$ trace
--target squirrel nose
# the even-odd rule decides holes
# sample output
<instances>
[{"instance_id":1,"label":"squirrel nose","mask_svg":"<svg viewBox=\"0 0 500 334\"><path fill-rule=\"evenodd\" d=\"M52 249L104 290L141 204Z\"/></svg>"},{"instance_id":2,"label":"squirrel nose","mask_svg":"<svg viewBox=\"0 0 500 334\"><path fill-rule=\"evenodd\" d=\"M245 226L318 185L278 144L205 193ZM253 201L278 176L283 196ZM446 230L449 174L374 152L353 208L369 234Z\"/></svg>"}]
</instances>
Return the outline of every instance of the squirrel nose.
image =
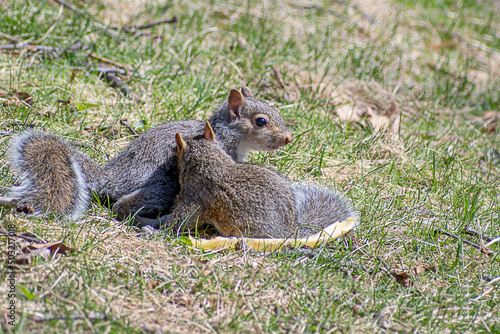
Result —
<instances>
[{"instance_id":1,"label":"squirrel nose","mask_svg":"<svg viewBox=\"0 0 500 334\"><path fill-rule=\"evenodd\" d=\"M285 145L292 142L293 140L293 136L291 135L289 135L285 137Z\"/></svg>"}]
</instances>

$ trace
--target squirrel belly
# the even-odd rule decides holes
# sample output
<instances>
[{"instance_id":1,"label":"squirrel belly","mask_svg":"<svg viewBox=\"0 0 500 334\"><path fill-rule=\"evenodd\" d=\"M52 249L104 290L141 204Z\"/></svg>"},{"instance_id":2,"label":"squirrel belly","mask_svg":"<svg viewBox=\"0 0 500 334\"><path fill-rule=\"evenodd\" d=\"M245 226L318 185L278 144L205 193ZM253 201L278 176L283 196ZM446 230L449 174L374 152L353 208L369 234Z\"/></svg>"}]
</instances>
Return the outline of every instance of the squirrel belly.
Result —
<instances>
[{"instance_id":1,"label":"squirrel belly","mask_svg":"<svg viewBox=\"0 0 500 334\"><path fill-rule=\"evenodd\" d=\"M72 148L70 144L53 134L38 130L28 130L16 136L12 139L9 151L10 158L13 169L19 173L21 181L20 185L11 188L8 197L18 200L18 207L24 206L33 208L35 214L40 215L50 211L59 216L63 216L70 219L77 219L83 214L90 202L89 185L87 181L87 176L91 176L96 184L95 176L100 167L81 153Z\"/></svg>"}]
</instances>

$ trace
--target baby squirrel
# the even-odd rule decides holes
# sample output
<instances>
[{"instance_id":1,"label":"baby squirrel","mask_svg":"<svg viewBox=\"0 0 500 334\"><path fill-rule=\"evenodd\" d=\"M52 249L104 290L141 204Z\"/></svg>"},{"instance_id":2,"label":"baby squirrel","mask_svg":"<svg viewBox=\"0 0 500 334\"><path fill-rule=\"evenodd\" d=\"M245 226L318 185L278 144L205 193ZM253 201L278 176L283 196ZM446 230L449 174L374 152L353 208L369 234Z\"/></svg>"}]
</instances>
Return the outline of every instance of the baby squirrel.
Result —
<instances>
[{"instance_id":1,"label":"baby squirrel","mask_svg":"<svg viewBox=\"0 0 500 334\"><path fill-rule=\"evenodd\" d=\"M303 185L290 183L283 177L261 166L236 162L219 146L209 122L206 122L205 132L201 135L187 137L185 141L180 133L176 133L175 138L177 145L175 150L179 171L180 192L177 197L172 213L162 217L161 228L171 229L177 234L186 229L194 229L196 225L212 224L222 236L230 236L263 238L272 237L276 238L307 237L332 224L354 216L358 222L357 215L348 201L341 197L337 192L312 185Z\"/></svg>"},{"instance_id":2,"label":"baby squirrel","mask_svg":"<svg viewBox=\"0 0 500 334\"><path fill-rule=\"evenodd\" d=\"M114 202L113 209L120 220L135 214L135 223L139 227L149 223L147 217L157 217L171 211L176 196L180 189L178 178L177 163L173 153L176 143L174 137L175 133L187 136L203 132L204 121L189 120L170 122L151 129L140 136L106 165L101 166L74 148L64 140L50 133L37 130L29 130L13 138L10 148L12 168L20 173L21 185L10 188L9 199L18 200L18 207L32 207L37 215L48 211L74 219L82 216L90 201L90 190L98 194L101 199ZM266 103L254 98L252 92L244 86L241 91L231 90L227 102L223 103L210 119L210 123L221 147L230 159L241 162L245 160L250 150L270 151L292 142L293 138L280 112ZM146 223L140 222L142 217Z\"/></svg>"}]
</instances>

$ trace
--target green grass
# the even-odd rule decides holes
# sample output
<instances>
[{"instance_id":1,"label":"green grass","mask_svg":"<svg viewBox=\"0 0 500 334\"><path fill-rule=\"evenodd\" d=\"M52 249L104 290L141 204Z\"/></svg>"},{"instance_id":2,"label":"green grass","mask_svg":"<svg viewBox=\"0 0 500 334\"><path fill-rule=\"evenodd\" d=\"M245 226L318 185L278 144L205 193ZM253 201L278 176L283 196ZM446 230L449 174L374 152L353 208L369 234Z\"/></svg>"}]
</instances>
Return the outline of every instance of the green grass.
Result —
<instances>
[{"instance_id":1,"label":"green grass","mask_svg":"<svg viewBox=\"0 0 500 334\"><path fill-rule=\"evenodd\" d=\"M16 182L6 155L10 136L29 126L47 129L80 144L79 148L100 162L106 162L135 137L119 120L126 119L139 134L166 121L189 118L206 119L232 88L248 85L257 97L277 106L289 122L296 140L276 153L252 153L250 162L272 167L293 180L317 183L340 190L350 197L362 216L362 225L342 240L322 246L312 258L298 254L252 255L240 250L232 252L200 252L175 239L141 238L136 231L117 222L107 208L94 203L85 220L70 224L1 210L0 224L15 223L19 232L32 232L51 242L62 240L77 252L48 258L37 257L31 264L20 266L17 275L19 288L17 294L18 325L14 328L2 322L3 333L54 332L150 333L159 328L165 332L287 332L308 333L351 332L500 333L499 282L491 280L500 276L499 242L492 245L493 256L485 255L462 240L484 245L484 241L464 233L465 226L493 236L500 236L500 165L485 158L488 151L500 151L500 125L485 133L483 113L500 108L498 37L499 7L494 1L465 1L461 2L420 0L357 5L348 2L225 2L179 1L120 7L119 2L72 1L85 15L60 7L53 1L15 1L0 5L0 44L11 44L10 36L21 42L64 49L79 40L90 48L60 55L24 50L0 52L0 89L29 93L33 98L33 106L6 104L12 97L0 95L0 187L6 188ZM338 95L366 103L379 112L395 100L403 115L398 139L375 133L368 124L341 123L335 113L339 104ZM141 102L126 98L100 80L94 71L74 71L73 67L115 66L101 62L96 56L121 64L129 70L122 78ZM176 16L178 23L161 25L136 33L106 33L91 20L119 25L143 24ZM390 272L410 274L409 285L401 286ZM0 284L0 304L7 305L7 286ZM461 236L459 240L437 232L438 228ZM283 76L285 90L278 83L273 67ZM2 251L8 241L2 236ZM424 266L433 269L417 273Z\"/></svg>"}]
</instances>

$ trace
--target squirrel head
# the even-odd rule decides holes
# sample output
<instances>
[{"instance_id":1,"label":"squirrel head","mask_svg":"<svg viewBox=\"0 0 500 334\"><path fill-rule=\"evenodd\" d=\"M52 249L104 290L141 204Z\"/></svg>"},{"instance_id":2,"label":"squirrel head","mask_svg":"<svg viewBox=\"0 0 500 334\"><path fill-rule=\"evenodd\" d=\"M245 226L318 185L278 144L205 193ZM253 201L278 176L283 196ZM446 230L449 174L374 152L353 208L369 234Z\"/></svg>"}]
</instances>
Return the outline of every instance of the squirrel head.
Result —
<instances>
[{"instance_id":1,"label":"squirrel head","mask_svg":"<svg viewBox=\"0 0 500 334\"><path fill-rule=\"evenodd\" d=\"M230 127L235 128L243 140L239 144L237 156L237 161L244 161L250 150L263 151L272 151L293 141L293 136L279 110L262 101L253 98L253 94L249 88L244 86L240 91L233 89L230 92L227 105L228 118Z\"/></svg>"},{"instance_id":2,"label":"squirrel head","mask_svg":"<svg viewBox=\"0 0 500 334\"><path fill-rule=\"evenodd\" d=\"M218 144L213 130L208 120L206 124L204 132L202 136L190 137L187 142L183 139L180 133L175 134L176 147L173 154L177 157L177 161L179 170L183 170L186 158L186 154L190 154L190 148L192 145L192 141L197 140L206 140L214 142Z\"/></svg>"}]
</instances>

